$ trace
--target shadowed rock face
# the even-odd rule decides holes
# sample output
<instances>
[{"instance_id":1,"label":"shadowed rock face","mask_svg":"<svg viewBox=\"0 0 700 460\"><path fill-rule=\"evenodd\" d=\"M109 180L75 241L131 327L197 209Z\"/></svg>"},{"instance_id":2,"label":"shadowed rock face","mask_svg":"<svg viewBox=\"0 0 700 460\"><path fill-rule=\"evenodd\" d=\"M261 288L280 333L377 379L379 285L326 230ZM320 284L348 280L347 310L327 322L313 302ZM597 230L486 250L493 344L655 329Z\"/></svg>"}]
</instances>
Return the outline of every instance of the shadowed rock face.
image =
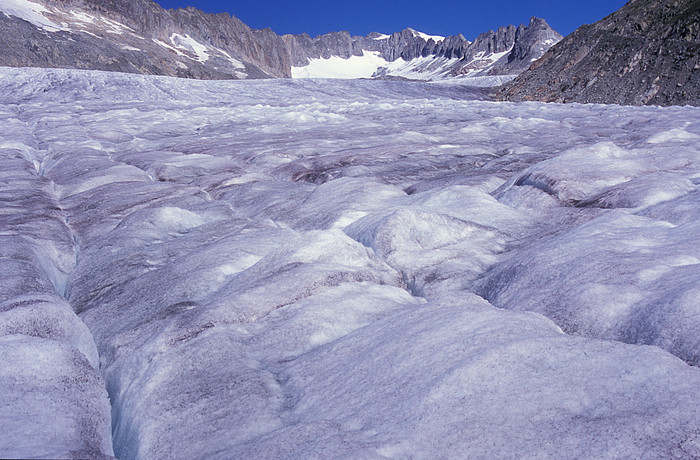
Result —
<instances>
[{"instance_id":1,"label":"shadowed rock face","mask_svg":"<svg viewBox=\"0 0 700 460\"><path fill-rule=\"evenodd\" d=\"M544 52L540 38L533 30L545 28L547 37L562 38L542 20L533 19L530 26L509 26L482 34L472 43L461 35L448 37L439 41L409 29L386 36L374 33L364 37L353 37L347 32L335 32L312 38L306 34L279 36L269 29L255 30L228 14L208 14L194 8L166 10L151 0L34 0L18 10L11 5L0 6L0 36L0 66L75 68L173 76L200 79L277 78L291 77L291 66L306 66L311 59L360 56L367 51L376 52L388 62L426 57L457 59L448 70L455 76L468 66L472 70L493 62L478 63L484 55L519 50L517 58L498 63L503 69L494 73L518 73ZM40 13L26 13L28 5Z\"/></svg>"},{"instance_id":2,"label":"shadowed rock face","mask_svg":"<svg viewBox=\"0 0 700 460\"><path fill-rule=\"evenodd\" d=\"M619 10L594 24L582 26L555 46L525 72L499 92L498 98L514 101L533 100L545 101L609 103L636 105L659 105L700 104L700 0L631 0Z\"/></svg>"}]
</instances>

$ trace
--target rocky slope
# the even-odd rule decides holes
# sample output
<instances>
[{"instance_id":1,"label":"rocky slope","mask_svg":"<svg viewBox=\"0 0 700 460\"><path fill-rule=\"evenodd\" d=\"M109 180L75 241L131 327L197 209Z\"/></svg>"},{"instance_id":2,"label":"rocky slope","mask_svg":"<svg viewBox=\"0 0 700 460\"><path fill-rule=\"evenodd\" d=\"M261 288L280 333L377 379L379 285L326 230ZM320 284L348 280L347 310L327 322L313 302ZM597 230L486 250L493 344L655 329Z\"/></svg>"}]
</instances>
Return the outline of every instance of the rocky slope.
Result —
<instances>
[{"instance_id":1,"label":"rocky slope","mask_svg":"<svg viewBox=\"0 0 700 460\"><path fill-rule=\"evenodd\" d=\"M700 105L700 0L631 0L616 12L592 25L582 26L551 49L546 55L499 93L498 98L516 101L529 100L568 102L596 102L601 103L671 105L683 104Z\"/></svg>"},{"instance_id":2,"label":"rocky slope","mask_svg":"<svg viewBox=\"0 0 700 460\"><path fill-rule=\"evenodd\" d=\"M282 40L270 30L253 30L236 18L225 14L213 15L194 9L165 10L150 0L45 0L41 3L22 0L11 0L0 6L0 27L0 44L4 51L0 55L0 65L15 66L81 68L206 79L278 77L289 76L289 58Z\"/></svg>"},{"instance_id":3,"label":"rocky slope","mask_svg":"<svg viewBox=\"0 0 700 460\"><path fill-rule=\"evenodd\" d=\"M562 37L543 21L534 17L529 26L509 26L482 34L472 43L461 35L449 37L431 37L411 29L388 35L373 33L363 37L352 37L348 32L336 32L313 38L305 34L279 36L270 30L255 30L228 14L208 14L193 8L166 10L150 0L5 0L0 6L0 45L4 51L0 55L0 65L16 67L52 67L93 69L205 79L291 77L293 67L304 68L315 60L336 58L345 59L367 55L378 59L373 72L377 77L396 76L425 79L466 74L518 74Z\"/></svg>"}]
</instances>

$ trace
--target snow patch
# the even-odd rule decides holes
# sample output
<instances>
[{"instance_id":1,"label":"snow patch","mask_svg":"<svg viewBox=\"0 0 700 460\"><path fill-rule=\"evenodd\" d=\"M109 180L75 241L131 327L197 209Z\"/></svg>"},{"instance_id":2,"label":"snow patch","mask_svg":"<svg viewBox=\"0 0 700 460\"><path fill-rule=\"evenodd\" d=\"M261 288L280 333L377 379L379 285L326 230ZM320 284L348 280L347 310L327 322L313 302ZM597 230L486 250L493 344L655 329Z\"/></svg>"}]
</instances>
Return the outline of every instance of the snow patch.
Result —
<instances>
[{"instance_id":1,"label":"snow patch","mask_svg":"<svg viewBox=\"0 0 700 460\"><path fill-rule=\"evenodd\" d=\"M228 53L226 51L219 49L216 50L223 54L234 67L238 69L245 69L245 65L241 61L234 58ZM242 74L245 75L245 73Z\"/></svg>"},{"instance_id":2,"label":"snow patch","mask_svg":"<svg viewBox=\"0 0 700 460\"><path fill-rule=\"evenodd\" d=\"M29 22L40 28L50 32L55 32L63 30L70 30L65 27L47 18L46 14L53 12L41 4L25 0L3 0L0 4L0 11L10 16L14 16Z\"/></svg>"},{"instance_id":3,"label":"snow patch","mask_svg":"<svg viewBox=\"0 0 700 460\"><path fill-rule=\"evenodd\" d=\"M431 39L437 43L439 43L445 40L445 36L432 35L426 34L422 32L409 28L409 29L415 37L418 37L428 41Z\"/></svg>"},{"instance_id":4,"label":"snow patch","mask_svg":"<svg viewBox=\"0 0 700 460\"><path fill-rule=\"evenodd\" d=\"M306 66L300 67L292 67L292 78L317 78L346 79L369 78L375 73L378 68L386 65L387 61L379 56L380 52L373 52L363 51L363 56L352 56L347 59L334 56L327 59L310 59L310 63Z\"/></svg>"},{"instance_id":5,"label":"snow patch","mask_svg":"<svg viewBox=\"0 0 700 460\"><path fill-rule=\"evenodd\" d=\"M135 32L133 29L123 24L116 21L111 20L107 18L101 18L100 20L106 24L110 29L106 32L116 34L122 34L126 32Z\"/></svg>"},{"instance_id":6,"label":"snow patch","mask_svg":"<svg viewBox=\"0 0 700 460\"><path fill-rule=\"evenodd\" d=\"M459 58L452 58L425 56L406 61L401 58L389 63L379 70L380 73L393 76L397 76L409 79L430 81L431 80L444 79L450 71L450 67L458 62Z\"/></svg>"},{"instance_id":7,"label":"snow patch","mask_svg":"<svg viewBox=\"0 0 700 460\"><path fill-rule=\"evenodd\" d=\"M384 40L390 38L390 35L378 33L372 38L375 40Z\"/></svg>"},{"instance_id":8,"label":"snow patch","mask_svg":"<svg viewBox=\"0 0 700 460\"><path fill-rule=\"evenodd\" d=\"M512 51L513 47L499 53L491 53L489 54L483 51L479 52L474 57L461 71L462 75L468 77L485 76L489 70L493 67L493 65L506 56Z\"/></svg>"},{"instance_id":9,"label":"snow patch","mask_svg":"<svg viewBox=\"0 0 700 460\"><path fill-rule=\"evenodd\" d=\"M70 13L73 17L77 21L91 24L95 22L96 18L95 17L83 12L79 11L75 11L71 10Z\"/></svg>"},{"instance_id":10,"label":"snow patch","mask_svg":"<svg viewBox=\"0 0 700 460\"><path fill-rule=\"evenodd\" d=\"M201 62L205 62L210 58L209 53L209 48L194 39L188 35L184 35L173 33L170 37L170 42L178 49L186 51L188 57L195 56L193 59Z\"/></svg>"},{"instance_id":11,"label":"snow patch","mask_svg":"<svg viewBox=\"0 0 700 460\"><path fill-rule=\"evenodd\" d=\"M176 48L161 40L157 39L152 39L155 43L168 49L176 53L177 55L185 57L192 59L192 57L187 55L177 48Z\"/></svg>"}]
</instances>

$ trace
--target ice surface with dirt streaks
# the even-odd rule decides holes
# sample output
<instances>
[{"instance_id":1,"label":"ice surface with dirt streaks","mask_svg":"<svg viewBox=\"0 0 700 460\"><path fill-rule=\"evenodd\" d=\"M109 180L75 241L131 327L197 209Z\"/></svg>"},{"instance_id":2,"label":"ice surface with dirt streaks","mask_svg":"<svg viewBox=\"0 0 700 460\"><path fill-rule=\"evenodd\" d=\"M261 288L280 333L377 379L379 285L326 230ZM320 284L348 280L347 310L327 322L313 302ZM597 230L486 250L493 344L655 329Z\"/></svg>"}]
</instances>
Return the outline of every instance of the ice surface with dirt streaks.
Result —
<instances>
[{"instance_id":1,"label":"ice surface with dirt streaks","mask_svg":"<svg viewBox=\"0 0 700 460\"><path fill-rule=\"evenodd\" d=\"M0 68L0 274L0 400L0 457L145 458L697 458L700 454L700 243L700 113L699 109L487 102L481 89L414 82L290 80L210 82L96 72Z\"/></svg>"}]
</instances>

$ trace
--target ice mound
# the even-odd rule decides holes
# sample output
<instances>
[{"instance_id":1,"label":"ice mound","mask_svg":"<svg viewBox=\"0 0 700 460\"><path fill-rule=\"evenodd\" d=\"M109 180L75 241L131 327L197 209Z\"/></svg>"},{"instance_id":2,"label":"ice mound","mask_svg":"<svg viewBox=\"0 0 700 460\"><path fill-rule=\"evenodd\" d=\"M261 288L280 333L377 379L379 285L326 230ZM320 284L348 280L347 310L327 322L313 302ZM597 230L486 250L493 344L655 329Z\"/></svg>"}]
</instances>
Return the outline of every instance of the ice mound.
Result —
<instances>
[{"instance_id":1,"label":"ice mound","mask_svg":"<svg viewBox=\"0 0 700 460\"><path fill-rule=\"evenodd\" d=\"M0 439L0 453L9 458L87 458L104 459L111 458L112 449L110 437L109 401L101 375L92 367L83 354L57 341L28 336L21 333L0 336L0 351L3 357L3 364L0 368L0 423L3 428L3 435Z\"/></svg>"},{"instance_id":2,"label":"ice mound","mask_svg":"<svg viewBox=\"0 0 700 460\"><path fill-rule=\"evenodd\" d=\"M574 457L603 457L610 454L643 458L698 455L697 432L685 431L687 426L696 425L700 414L692 396L700 378L696 370L655 348L643 348L566 336L549 321L540 316L499 311L475 296L465 296L459 305L443 306L438 302L394 314L291 361L274 366L287 394L288 425L248 442L234 451L236 455L255 457L333 457L344 454L354 458L504 457L527 455L535 457L556 457L563 452ZM626 415L620 418L617 411L624 410Z\"/></svg>"},{"instance_id":3,"label":"ice mound","mask_svg":"<svg viewBox=\"0 0 700 460\"><path fill-rule=\"evenodd\" d=\"M496 305L506 308L536 311L550 317L567 332L633 343L654 344L667 349L692 364L700 363L700 341L694 332L700 325L696 302L692 300L700 288L700 253L696 246L688 246L686 242L696 240L700 230L698 221L679 226L642 217L612 212L515 253L510 258L493 269L481 282L477 291Z\"/></svg>"},{"instance_id":4,"label":"ice mound","mask_svg":"<svg viewBox=\"0 0 700 460\"><path fill-rule=\"evenodd\" d=\"M47 294L39 295L25 295L13 298L0 304L0 336L7 335L20 335L48 339L67 344L80 351L94 368L99 368L99 358L91 333L82 321L76 316L67 302L59 296Z\"/></svg>"},{"instance_id":5,"label":"ice mound","mask_svg":"<svg viewBox=\"0 0 700 460\"><path fill-rule=\"evenodd\" d=\"M386 215L374 215L363 218L348 227L345 231L356 240L373 249L375 253L393 267L400 271L412 290L419 295L426 295L426 285L430 284L433 291L441 281L458 279L472 279L483 273L487 267L497 261L493 255L503 250L504 240L495 229L459 219L445 214L412 209L403 207Z\"/></svg>"}]
</instances>

